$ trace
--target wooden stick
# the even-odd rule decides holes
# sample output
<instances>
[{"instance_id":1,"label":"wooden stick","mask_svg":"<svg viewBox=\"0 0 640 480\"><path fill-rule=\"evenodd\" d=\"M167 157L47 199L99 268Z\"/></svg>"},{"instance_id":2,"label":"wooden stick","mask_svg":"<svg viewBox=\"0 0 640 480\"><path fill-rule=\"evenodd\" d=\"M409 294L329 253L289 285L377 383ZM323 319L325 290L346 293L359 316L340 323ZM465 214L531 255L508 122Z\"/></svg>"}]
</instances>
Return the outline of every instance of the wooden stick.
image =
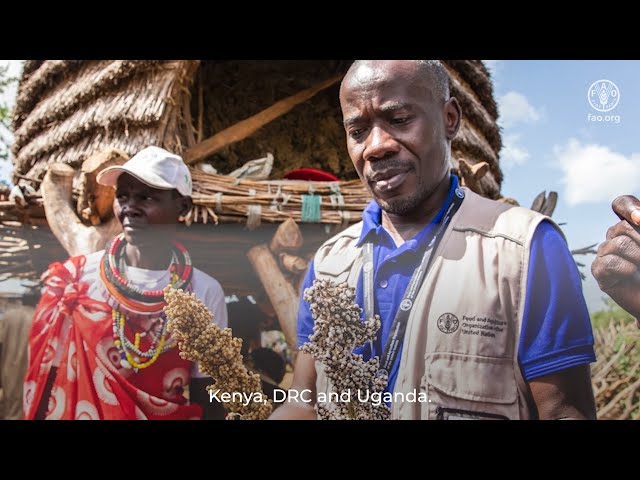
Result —
<instances>
[{"instance_id":1,"label":"wooden stick","mask_svg":"<svg viewBox=\"0 0 640 480\"><path fill-rule=\"evenodd\" d=\"M230 145L246 138L262 127L291 110L295 106L306 101L314 96L319 92L333 85L342 79L342 75L336 75L312 87L277 102L268 108L217 133L213 136L193 147L187 150L183 156L186 164L196 163Z\"/></svg>"},{"instance_id":2,"label":"wooden stick","mask_svg":"<svg viewBox=\"0 0 640 480\"><path fill-rule=\"evenodd\" d=\"M185 126L185 131L187 143L189 148L195 146L197 142L196 137L194 132L195 128L193 125L190 105L191 97L188 93L183 96L183 102L182 115Z\"/></svg>"},{"instance_id":3,"label":"wooden stick","mask_svg":"<svg viewBox=\"0 0 640 480\"><path fill-rule=\"evenodd\" d=\"M279 255L280 261L284 268L295 275L299 275L306 272L308 267L308 262L304 258L286 253L280 253Z\"/></svg>"},{"instance_id":4,"label":"wooden stick","mask_svg":"<svg viewBox=\"0 0 640 480\"><path fill-rule=\"evenodd\" d=\"M630 393L634 391L640 387L640 380L638 380L630 385L620 392L610 401L602 408L598 412L598 418L606 418L608 414L614 410L618 403L626 397Z\"/></svg>"},{"instance_id":5,"label":"wooden stick","mask_svg":"<svg viewBox=\"0 0 640 480\"><path fill-rule=\"evenodd\" d=\"M273 253L285 252L298 250L303 244L302 234L297 224L293 219L290 218L286 220L279 226L270 243L270 248Z\"/></svg>"},{"instance_id":6,"label":"wooden stick","mask_svg":"<svg viewBox=\"0 0 640 480\"><path fill-rule=\"evenodd\" d=\"M71 205L71 195L73 178L75 173L72 167L63 163L57 163L50 166L42 184L41 189L45 207L46 216L51 230L69 255L89 254L102 249L111 238L121 231L121 227L117 219L113 217L108 221L98 226L85 227L76 215Z\"/></svg>"},{"instance_id":7,"label":"wooden stick","mask_svg":"<svg viewBox=\"0 0 640 480\"><path fill-rule=\"evenodd\" d=\"M36 183L40 183L43 181L35 178L32 178L16 173L13 174L13 175L18 178L22 179Z\"/></svg>"},{"instance_id":8,"label":"wooden stick","mask_svg":"<svg viewBox=\"0 0 640 480\"><path fill-rule=\"evenodd\" d=\"M618 361L621 356L625 354L626 349L626 345L627 344L623 343L620 348L617 354L611 358L609 362L602 367L596 372L594 372L593 377L594 380L598 380L606 375L606 374L614 364Z\"/></svg>"},{"instance_id":9,"label":"wooden stick","mask_svg":"<svg viewBox=\"0 0 640 480\"><path fill-rule=\"evenodd\" d=\"M123 165L130 157L123 151L109 148L98 152L92 155L83 162L80 173L80 189L76 211L78 215L89 222L93 225L97 225L112 218L113 214L112 206L115 195L115 189L97 183L97 175L104 169L110 166Z\"/></svg>"},{"instance_id":10,"label":"wooden stick","mask_svg":"<svg viewBox=\"0 0 640 480\"><path fill-rule=\"evenodd\" d=\"M540 211L541 214L551 217L555 209L557 204L558 196L557 192L551 191L546 198Z\"/></svg>"},{"instance_id":11,"label":"wooden stick","mask_svg":"<svg viewBox=\"0 0 640 480\"><path fill-rule=\"evenodd\" d=\"M458 160L459 171L461 178L461 182L462 186L465 186L477 193L482 193L482 188L479 181L486 175L490 168L488 163L483 161L473 165L462 159Z\"/></svg>"},{"instance_id":12,"label":"wooden stick","mask_svg":"<svg viewBox=\"0 0 640 480\"><path fill-rule=\"evenodd\" d=\"M262 284L264 289L267 294L279 321L282 330L288 343L292 349L296 349L297 341L296 325L297 317L297 310L299 298L294 288L287 280L279 268L276 260L266 244L262 244L252 248L247 252L247 256Z\"/></svg>"},{"instance_id":13,"label":"wooden stick","mask_svg":"<svg viewBox=\"0 0 640 480\"><path fill-rule=\"evenodd\" d=\"M544 205L544 204L546 196L546 191L543 191L537 195L533 201L531 206L530 209L539 213Z\"/></svg>"},{"instance_id":14,"label":"wooden stick","mask_svg":"<svg viewBox=\"0 0 640 480\"><path fill-rule=\"evenodd\" d=\"M203 81L202 79L203 75L201 70L199 70L198 75L198 116L197 137L196 142L199 143L202 141L203 135L203 123L204 111L203 88Z\"/></svg>"}]
</instances>

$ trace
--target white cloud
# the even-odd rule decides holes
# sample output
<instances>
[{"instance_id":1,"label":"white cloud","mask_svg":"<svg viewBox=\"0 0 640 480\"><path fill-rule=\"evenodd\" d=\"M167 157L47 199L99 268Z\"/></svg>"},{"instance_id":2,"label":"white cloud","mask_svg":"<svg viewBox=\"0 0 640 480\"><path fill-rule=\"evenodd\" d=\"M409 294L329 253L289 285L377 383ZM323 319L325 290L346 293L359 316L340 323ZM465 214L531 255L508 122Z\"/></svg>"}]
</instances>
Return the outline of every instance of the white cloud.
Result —
<instances>
[{"instance_id":1,"label":"white cloud","mask_svg":"<svg viewBox=\"0 0 640 480\"><path fill-rule=\"evenodd\" d=\"M519 144L520 140L520 134L510 134L503 137L503 147L500 156L500 163L503 168L510 168L517 165L522 165L529 159L530 155L526 149Z\"/></svg>"},{"instance_id":2,"label":"white cloud","mask_svg":"<svg viewBox=\"0 0 640 480\"><path fill-rule=\"evenodd\" d=\"M583 203L590 203L609 202L620 195L635 191L640 183L640 153L634 153L627 157L604 146L595 144L581 144L579 140L572 138L567 141L566 146L554 146L554 155L558 165L563 173L562 183L566 186L565 197L571 206Z\"/></svg>"},{"instance_id":3,"label":"white cloud","mask_svg":"<svg viewBox=\"0 0 640 480\"><path fill-rule=\"evenodd\" d=\"M531 105L526 97L522 94L514 91L510 91L498 99L500 117L499 123L507 128L515 125L519 123L536 123L542 116L542 111Z\"/></svg>"}]
</instances>

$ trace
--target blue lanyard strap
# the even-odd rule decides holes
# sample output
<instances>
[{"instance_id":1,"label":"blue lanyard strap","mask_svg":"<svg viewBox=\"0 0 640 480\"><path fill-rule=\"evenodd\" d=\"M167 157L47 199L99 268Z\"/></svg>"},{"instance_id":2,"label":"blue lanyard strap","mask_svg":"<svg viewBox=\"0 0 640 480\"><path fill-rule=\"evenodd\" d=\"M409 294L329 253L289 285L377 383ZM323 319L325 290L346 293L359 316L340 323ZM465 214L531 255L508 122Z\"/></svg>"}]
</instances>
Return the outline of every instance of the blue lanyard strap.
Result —
<instances>
[{"instance_id":1,"label":"blue lanyard strap","mask_svg":"<svg viewBox=\"0 0 640 480\"><path fill-rule=\"evenodd\" d=\"M451 220L461 205L464 199L464 190L457 188L449 203L439 227L430 236L426 250L423 255L420 263L414 272L405 291L400 307L396 313L380 362L380 372L389 374L399 352L405 334L409 316L416 297L430 267L433 253L437 248ZM364 307L366 318L372 318L375 312L374 303L374 280L373 245L370 241L363 245L364 262L363 269L364 301Z\"/></svg>"}]
</instances>

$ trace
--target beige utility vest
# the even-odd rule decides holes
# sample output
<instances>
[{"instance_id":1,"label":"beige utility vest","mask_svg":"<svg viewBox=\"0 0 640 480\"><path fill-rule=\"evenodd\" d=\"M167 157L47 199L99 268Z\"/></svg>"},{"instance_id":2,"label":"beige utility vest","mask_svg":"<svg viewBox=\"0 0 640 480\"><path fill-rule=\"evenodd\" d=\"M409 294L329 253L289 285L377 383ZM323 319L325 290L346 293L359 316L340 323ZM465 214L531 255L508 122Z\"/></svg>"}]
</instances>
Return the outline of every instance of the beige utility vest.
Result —
<instances>
[{"instance_id":1,"label":"beige utility vest","mask_svg":"<svg viewBox=\"0 0 640 480\"><path fill-rule=\"evenodd\" d=\"M444 234L411 310L404 339L391 414L393 419L490 419L494 418L525 419L532 417L530 392L518 365L518 346L526 293L530 246L535 229L542 220L549 218L527 209L489 200L464 188L466 197ZM350 227L323 244L315 256L315 276L339 283L346 281L356 288L363 261L362 249L356 246L363 228L361 222ZM316 361L317 391L330 393L331 387L320 363Z\"/></svg>"}]
</instances>

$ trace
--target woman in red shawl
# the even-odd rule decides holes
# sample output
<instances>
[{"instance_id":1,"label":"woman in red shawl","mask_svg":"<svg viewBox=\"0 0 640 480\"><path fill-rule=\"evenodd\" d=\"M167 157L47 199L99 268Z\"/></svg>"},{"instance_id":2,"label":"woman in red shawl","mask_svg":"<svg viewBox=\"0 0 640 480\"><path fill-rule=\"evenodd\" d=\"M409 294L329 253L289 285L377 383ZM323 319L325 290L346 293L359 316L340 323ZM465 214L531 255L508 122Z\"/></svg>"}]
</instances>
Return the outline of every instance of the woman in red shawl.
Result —
<instances>
[{"instance_id":1,"label":"woman in red shawl","mask_svg":"<svg viewBox=\"0 0 640 480\"><path fill-rule=\"evenodd\" d=\"M106 168L98 177L99 184L116 186L114 213L122 225L123 233L115 237L103 251L69 258L66 262L52 264L44 276L45 287L34 317L29 340L29 364L24 387L24 410L26 419L198 419L203 418L222 418L223 413L219 405L211 404L205 386L213 382L198 371L197 366L179 357L178 348L167 331L162 290L167 284L194 292L214 314L214 321L223 329L227 324L227 313L223 290L215 279L193 267L188 252L175 239L178 220L191 206L191 175L182 158L158 147L147 147L122 166ZM188 385L190 402L183 394Z\"/></svg>"}]
</instances>

